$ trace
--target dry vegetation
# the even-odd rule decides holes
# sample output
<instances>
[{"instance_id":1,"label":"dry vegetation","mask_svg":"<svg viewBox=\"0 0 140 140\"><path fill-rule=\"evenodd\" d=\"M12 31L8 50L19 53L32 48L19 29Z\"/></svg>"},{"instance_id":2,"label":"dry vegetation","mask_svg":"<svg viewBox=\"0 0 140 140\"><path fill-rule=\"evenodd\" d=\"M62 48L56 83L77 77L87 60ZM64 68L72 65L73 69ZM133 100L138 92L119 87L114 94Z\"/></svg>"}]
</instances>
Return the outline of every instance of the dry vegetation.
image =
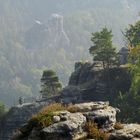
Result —
<instances>
[{"instance_id":1,"label":"dry vegetation","mask_svg":"<svg viewBox=\"0 0 140 140\"><path fill-rule=\"evenodd\" d=\"M109 136L109 135L98 128L97 124L91 121L90 121L86 123L85 128L88 133L88 138L98 140L108 140Z\"/></svg>"},{"instance_id":2,"label":"dry vegetation","mask_svg":"<svg viewBox=\"0 0 140 140\"><path fill-rule=\"evenodd\" d=\"M119 122L118 122L114 125L114 129L118 130L123 129L123 124L122 124Z\"/></svg>"},{"instance_id":3,"label":"dry vegetation","mask_svg":"<svg viewBox=\"0 0 140 140\"><path fill-rule=\"evenodd\" d=\"M61 111L66 110L72 113L78 112L78 108L75 106L71 104L67 106L65 106L59 103L55 103L51 104L45 107L38 113L32 116L33 117L29 120L29 124L35 127L42 127L40 128L46 127L52 124L53 124L53 119L52 119L54 115L54 113ZM98 140L108 140L109 135L98 128L97 124L91 121L90 121L88 122L87 122L85 126L85 130L86 130L88 134L88 138ZM120 123L116 123L115 128L116 129L121 128L121 127Z\"/></svg>"},{"instance_id":4,"label":"dry vegetation","mask_svg":"<svg viewBox=\"0 0 140 140\"><path fill-rule=\"evenodd\" d=\"M72 104L69 104L66 108L66 110L72 113L78 112L78 108Z\"/></svg>"},{"instance_id":5,"label":"dry vegetation","mask_svg":"<svg viewBox=\"0 0 140 140\"><path fill-rule=\"evenodd\" d=\"M64 110L67 108L65 106L59 103L53 103L43 108L40 112L40 113L45 115L46 114L50 114L48 113L53 112L51 113Z\"/></svg>"},{"instance_id":6,"label":"dry vegetation","mask_svg":"<svg viewBox=\"0 0 140 140\"><path fill-rule=\"evenodd\" d=\"M33 125L38 127L38 126L42 127L46 127L52 124L53 124L52 118L55 112L60 111L66 110L72 113L74 113L78 111L78 110L75 106L71 104L67 106L65 106L59 103L53 103L47 106L42 109L41 110L40 112L32 116L33 117L29 120L29 124Z\"/></svg>"},{"instance_id":7,"label":"dry vegetation","mask_svg":"<svg viewBox=\"0 0 140 140\"><path fill-rule=\"evenodd\" d=\"M58 103L55 103L51 104L45 107L38 113L32 116L33 117L29 120L29 124L30 124L35 126L46 127L52 124L53 123L52 118L54 114L52 113L59 111L65 110L65 106L61 105L63 104Z\"/></svg>"}]
</instances>

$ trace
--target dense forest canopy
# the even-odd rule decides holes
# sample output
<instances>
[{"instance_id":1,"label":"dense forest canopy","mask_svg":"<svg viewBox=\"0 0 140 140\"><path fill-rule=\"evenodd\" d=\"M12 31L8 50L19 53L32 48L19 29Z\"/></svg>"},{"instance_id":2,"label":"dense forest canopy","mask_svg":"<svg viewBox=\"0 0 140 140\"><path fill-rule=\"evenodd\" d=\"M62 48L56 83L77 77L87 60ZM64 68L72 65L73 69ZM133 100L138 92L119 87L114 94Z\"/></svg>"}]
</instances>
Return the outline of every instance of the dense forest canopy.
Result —
<instances>
[{"instance_id":1,"label":"dense forest canopy","mask_svg":"<svg viewBox=\"0 0 140 140\"><path fill-rule=\"evenodd\" d=\"M42 0L0 0L0 22L1 20L0 29L0 76L0 97L2 101L11 106L16 103L18 98L21 96L30 97L39 95L40 87L40 78L44 69L52 69L56 71L64 86L67 82L69 76L73 69L74 62L87 59L90 60L92 59L88 53L88 49L91 44L90 40L92 32L96 32L101 28L105 26L111 29L114 36L113 41L114 45L120 48L124 45L122 31L129 25L127 24L133 23L139 18L138 14L140 7L140 1L136 0L98 0L72 0L68 1L62 0Z\"/></svg>"}]
</instances>

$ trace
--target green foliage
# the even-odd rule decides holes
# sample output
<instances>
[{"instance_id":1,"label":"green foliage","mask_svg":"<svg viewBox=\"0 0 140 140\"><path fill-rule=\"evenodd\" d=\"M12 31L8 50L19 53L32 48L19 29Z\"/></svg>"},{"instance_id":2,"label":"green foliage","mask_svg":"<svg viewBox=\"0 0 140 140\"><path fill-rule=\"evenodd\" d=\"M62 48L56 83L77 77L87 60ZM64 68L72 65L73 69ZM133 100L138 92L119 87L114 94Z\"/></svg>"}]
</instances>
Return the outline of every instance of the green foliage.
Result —
<instances>
[{"instance_id":1,"label":"green foliage","mask_svg":"<svg viewBox=\"0 0 140 140\"><path fill-rule=\"evenodd\" d=\"M42 88L41 93L43 97L47 97L55 95L57 95L62 88L62 86L60 82L59 83L59 78L57 77L55 72L51 70L45 70L43 73L41 80L42 84Z\"/></svg>"},{"instance_id":2,"label":"green foliage","mask_svg":"<svg viewBox=\"0 0 140 140\"><path fill-rule=\"evenodd\" d=\"M131 60L129 65L130 67L130 72L132 80L131 87L128 93L121 93L119 97L118 96L117 104L119 108L120 108L122 113L121 112L120 116L119 116L122 121L127 122L138 122L140 123L140 87L140 40L139 36L140 32L140 22L139 20L136 24L132 25L130 25L130 28L126 30L126 31L125 35L128 42L128 46L130 46L129 56L129 60Z\"/></svg>"},{"instance_id":3,"label":"green foliage","mask_svg":"<svg viewBox=\"0 0 140 140\"><path fill-rule=\"evenodd\" d=\"M92 33L92 36L91 41L93 42L93 46L89 49L90 54L92 54L93 58L93 60L97 61L101 61L103 63L103 67L106 68L110 68L112 66L117 64L117 55L116 50L113 46L112 41L112 31L107 29L106 27L104 28L99 32Z\"/></svg>"},{"instance_id":4,"label":"green foliage","mask_svg":"<svg viewBox=\"0 0 140 140\"><path fill-rule=\"evenodd\" d=\"M137 21L134 25L130 25L130 26L127 30L126 28L125 36L128 42L128 46L130 46L129 49L129 57L130 69L132 77L132 83L131 87L130 92L134 94L134 95L138 95L140 92L140 83L139 85L140 81L140 21Z\"/></svg>"},{"instance_id":5,"label":"green foliage","mask_svg":"<svg viewBox=\"0 0 140 140\"><path fill-rule=\"evenodd\" d=\"M39 114L37 114L33 116L32 117L29 121L29 125L34 125L38 127L46 127L52 124L54 122L52 120L53 114L49 113L45 115L46 114L37 113Z\"/></svg>"},{"instance_id":6,"label":"green foliage","mask_svg":"<svg viewBox=\"0 0 140 140\"><path fill-rule=\"evenodd\" d=\"M56 103L52 103L54 104L51 104L45 107L38 113L32 116L32 117L29 121L29 125L34 125L40 127L38 126L42 127L46 127L52 124L53 124L53 122L52 118L57 111L61 111L66 109L65 108L62 104Z\"/></svg>"},{"instance_id":7,"label":"green foliage","mask_svg":"<svg viewBox=\"0 0 140 140\"><path fill-rule=\"evenodd\" d=\"M5 114L6 110L4 104L0 102L0 117L1 117Z\"/></svg>"},{"instance_id":8,"label":"green foliage","mask_svg":"<svg viewBox=\"0 0 140 140\"><path fill-rule=\"evenodd\" d=\"M135 122L140 123L140 117L139 119L140 114L139 109L140 100L140 96L138 95L134 95L133 93L129 92L130 93L125 93L124 92L123 97L118 97L116 104L116 105L121 111L121 113L119 113L118 118L121 122L129 123L133 123Z\"/></svg>"},{"instance_id":9,"label":"green foliage","mask_svg":"<svg viewBox=\"0 0 140 140\"><path fill-rule=\"evenodd\" d=\"M138 45L140 45L140 36L139 38L140 34L140 21L136 22L133 26L132 24L128 26L130 27L126 29L124 33L124 35L126 38L127 42L130 47L134 47Z\"/></svg>"}]
</instances>

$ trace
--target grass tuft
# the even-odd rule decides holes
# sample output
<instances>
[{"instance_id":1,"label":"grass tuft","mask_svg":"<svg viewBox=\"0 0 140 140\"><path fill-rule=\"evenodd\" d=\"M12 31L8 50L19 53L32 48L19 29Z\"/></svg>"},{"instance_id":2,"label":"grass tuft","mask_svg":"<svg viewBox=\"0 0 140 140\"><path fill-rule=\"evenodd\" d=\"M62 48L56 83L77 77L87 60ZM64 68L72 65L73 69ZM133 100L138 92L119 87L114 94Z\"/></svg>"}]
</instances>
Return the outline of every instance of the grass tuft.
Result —
<instances>
[{"instance_id":1,"label":"grass tuft","mask_svg":"<svg viewBox=\"0 0 140 140\"><path fill-rule=\"evenodd\" d=\"M78 112L78 108L75 106L71 104L69 104L66 109L68 111L71 113L75 113Z\"/></svg>"},{"instance_id":2,"label":"grass tuft","mask_svg":"<svg viewBox=\"0 0 140 140\"><path fill-rule=\"evenodd\" d=\"M118 122L114 125L114 129L118 130L123 129L124 126L122 126L124 125L119 122Z\"/></svg>"},{"instance_id":3,"label":"grass tuft","mask_svg":"<svg viewBox=\"0 0 140 140\"><path fill-rule=\"evenodd\" d=\"M66 109L65 108L62 104L58 103L55 103L51 104L45 107L38 113L32 116L33 117L29 120L29 124L32 125L36 126L36 127L40 126L38 127L45 127L49 126L53 124L53 120L52 119L54 115L53 113L58 111L62 111Z\"/></svg>"},{"instance_id":4,"label":"grass tuft","mask_svg":"<svg viewBox=\"0 0 140 140\"><path fill-rule=\"evenodd\" d=\"M97 124L91 121L90 121L86 123L85 128L88 133L88 138L98 140L108 140L109 139L109 135L101 130L99 129L98 128Z\"/></svg>"}]
</instances>

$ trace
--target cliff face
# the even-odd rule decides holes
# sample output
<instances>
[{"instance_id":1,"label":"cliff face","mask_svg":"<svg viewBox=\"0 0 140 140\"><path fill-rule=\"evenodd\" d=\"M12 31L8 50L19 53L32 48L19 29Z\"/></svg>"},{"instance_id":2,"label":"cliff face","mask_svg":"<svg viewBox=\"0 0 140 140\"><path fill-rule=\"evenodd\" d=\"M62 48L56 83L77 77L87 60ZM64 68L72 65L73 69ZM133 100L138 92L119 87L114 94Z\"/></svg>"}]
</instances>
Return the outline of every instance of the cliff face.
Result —
<instances>
[{"instance_id":1,"label":"cliff face","mask_svg":"<svg viewBox=\"0 0 140 140\"><path fill-rule=\"evenodd\" d=\"M21 105L11 108L10 110L2 120L0 123L0 140L10 140L15 131L25 123L26 123L29 118L35 113L38 112L41 106L40 106L33 104L29 103L29 104L22 105L20 106Z\"/></svg>"},{"instance_id":2,"label":"cliff face","mask_svg":"<svg viewBox=\"0 0 140 140\"><path fill-rule=\"evenodd\" d=\"M104 101L107 100L111 102L113 102L117 97L120 91L121 92L126 92L128 91L130 87L131 81L130 75L127 69L127 68L120 67L114 68L110 68L109 71L105 71L99 64L92 64L88 62L84 63L83 63L80 62L75 64L75 70L72 74L70 78L68 87L67 87L63 90L62 95L68 96L75 95L80 96L83 101L96 101L100 100ZM73 93L71 92L72 90L73 92Z\"/></svg>"},{"instance_id":3,"label":"cliff face","mask_svg":"<svg viewBox=\"0 0 140 140\"><path fill-rule=\"evenodd\" d=\"M43 101L41 99L39 102L40 104L37 103L33 104L26 104L12 108L5 117L0 123L0 128L4 128L0 130L0 140L8 140L14 133L16 129L17 129L27 122L28 119L42 107L42 105L48 104L54 102L54 101L58 102L67 103L79 103L81 104L77 105L80 110L79 112L83 112L84 109L84 116L89 119L94 118L97 114L96 118L105 118L106 121L112 122L112 118L113 120L113 124L115 123L116 119L116 114L111 114L111 110L107 110L106 111L105 106L110 106L105 102L98 102L97 105L98 111L89 110L89 108L92 108L95 103L89 104L90 103L84 104L82 104L82 103L94 101L110 101L111 103L115 100L117 96L120 91L124 92L128 91L130 86L131 82L130 76L126 69L121 67L115 68L111 68L108 73L104 70L102 69L101 65L94 64L88 63L90 62L82 63L79 62L75 64L75 70L72 74L69 81L69 85L65 88L63 90L60 96L51 98ZM53 135L51 130L56 130L60 128L66 129L65 128L65 126L67 125L67 128L72 128L68 131L72 131L75 130L75 125L77 126L76 132L79 127L76 123L74 126L72 126L68 124L64 124L59 122L59 124L48 128L43 130L43 136L47 137L49 135L51 140ZM36 128L32 133L38 134ZM71 114L64 113L66 118ZM112 124L108 123L110 124L107 125L110 129ZM58 118L58 116L54 118L60 120L60 115ZM103 106L104 110L101 110L100 106ZM75 115L71 117L73 118L75 116L79 115L79 114L73 114ZM116 137L115 133L112 137ZM52 132L56 134L56 131ZM82 113L79 117L81 118ZM105 113L108 112L107 114Z\"/></svg>"}]
</instances>

